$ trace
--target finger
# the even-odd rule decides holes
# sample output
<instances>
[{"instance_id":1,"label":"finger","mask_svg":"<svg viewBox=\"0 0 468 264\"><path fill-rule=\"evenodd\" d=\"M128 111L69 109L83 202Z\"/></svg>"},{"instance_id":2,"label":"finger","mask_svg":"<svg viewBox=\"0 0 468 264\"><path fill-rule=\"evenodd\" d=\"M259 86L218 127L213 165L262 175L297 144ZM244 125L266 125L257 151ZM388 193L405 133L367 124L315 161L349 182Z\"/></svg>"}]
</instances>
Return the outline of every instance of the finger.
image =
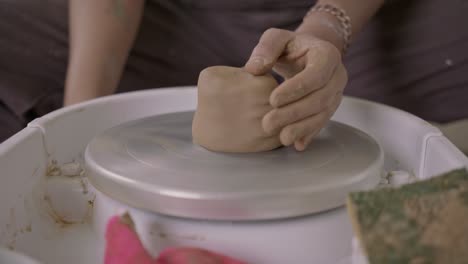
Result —
<instances>
[{"instance_id":1,"label":"finger","mask_svg":"<svg viewBox=\"0 0 468 264\"><path fill-rule=\"evenodd\" d=\"M284 82L274 90L270 97L270 104L274 107L280 107L295 101L303 97L308 94L321 88L330 80L341 60L339 52L331 48L330 49L326 43L321 45L316 45L309 50L307 54L307 63L304 70Z\"/></svg>"},{"instance_id":2,"label":"finger","mask_svg":"<svg viewBox=\"0 0 468 264\"><path fill-rule=\"evenodd\" d=\"M277 61L273 68L274 71L285 79L289 79L293 77L300 72L305 69L305 57L298 58L294 60L288 60L290 59L284 57L280 57Z\"/></svg>"},{"instance_id":3,"label":"finger","mask_svg":"<svg viewBox=\"0 0 468 264\"><path fill-rule=\"evenodd\" d=\"M321 112L321 113L308 117L300 121L287 126L281 130L280 135L280 139L281 143L285 146L290 146L296 141L302 138L306 135L313 133L316 129L320 127L320 124L325 122L327 117L325 112Z\"/></svg>"},{"instance_id":4,"label":"finger","mask_svg":"<svg viewBox=\"0 0 468 264\"><path fill-rule=\"evenodd\" d=\"M286 49L286 53L277 60L275 66L274 64L273 70L280 75L285 79L289 79L298 73L305 69L306 61L306 56L308 49L307 45L302 46L298 46L296 38L294 40L290 41L287 45Z\"/></svg>"},{"instance_id":5,"label":"finger","mask_svg":"<svg viewBox=\"0 0 468 264\"><path fill-rule=\"evenodd\" d=\"M270 29L266 30L260 39L258 44L253 50L251 55L244 68L248 72L255 75L261 75L271 71L275 63L278 59L283 53L288 43L293 37L293 33L289 31L275 28Z\"/></svg>"},{"instance_id":6,"label":"finger","mask_svg":"<svg viewBox=\"0 0 468 264\"><path fill-rule=\"evenodd\" d=\"M297 151L303 151L309 146L313 139L317 136L321 129L317 129L317 130L300 140L295 142L294 144Z\"/></svg>"},{"instance_id":7,"label":"finger","mask_svg":"<svg viewBox=\"0 0 468 264\"><path fill-rule=\"evenodd\" d=\"M273 134L280 129L288 125L296 122L305 118L319 113L328 107L332 102L338 88L335 86L335 80L327 85L327 86L316 91L297 101L279 108L275 108L265 115L262 121L263 130L268 134Z\"/></svg>"},{"instance_id":8,"label":"finger","mask_svg":"<svg viewBox=\"0 0 468 264\"><path fill-rule=\"evenodd\" d=\"M270 135L276 133L279 129L313 115L320 113L330 105L333 100L334 95L336 94L335 90L323 88L313 93L308 95L300 100L280 108L275 108L265 115L262 121L262 125L265 132Z\"/></svg>"},{"instance_id":9,"label":"finger","mask_svg":"<svg viewBox=\"0 0 468 264\"><path fill-rule=\"evenodd\" d=\"M263 130L268 134L273 134L280 129L288 125L312 115L317 114L327 108L332 104L336 94L339 92L341 93L346 85L347 79L346 71L344 66L340 65L328 84L324 87L307 95L303 98L282 107L273 109L265 115L262 121Z\"/></svg>"},{"instance_id":10,"label":"finger","mask_svg":"<svg viewBox=\"0 0 468 264\"><path fill-rule=\"evenodd\" d=\"M328 110L330 117L331 118L337 110L341 103L343 96L343 91L339 91L335 97L335 101L331 104L331 109Z\"/></svg>"},{"instance_id":11,"label":"finger","mask_svg":"<svg viewBox=\"0 0 468 264\"><path fill-rule=\"evenodd\" d=\"M319 128L310 134L299 140L294 142L296 150L300 151L304 151L318 134L325 125L326 121L324 124L319 125ZM342 98L342 93L340 90L335 96L333 101L328 110L328 114L327 122L333 115L339 106L341 102Z\"/></svg>"},{"instance_id":12,"label":"finger","mask_svg":"<svg viewBox=\"0 0 468 264\"><path fill-rule=\"evenodd\" d=\"M280 133L280 140L283 145L288 146L314 132L318 129L322 129L330 119L338 107L341 101L342 96L340 90L332 103L328 108L321 112L315 115L306 118L298 122L289 125L282 129Z\"/></svg>"}]
</instances>

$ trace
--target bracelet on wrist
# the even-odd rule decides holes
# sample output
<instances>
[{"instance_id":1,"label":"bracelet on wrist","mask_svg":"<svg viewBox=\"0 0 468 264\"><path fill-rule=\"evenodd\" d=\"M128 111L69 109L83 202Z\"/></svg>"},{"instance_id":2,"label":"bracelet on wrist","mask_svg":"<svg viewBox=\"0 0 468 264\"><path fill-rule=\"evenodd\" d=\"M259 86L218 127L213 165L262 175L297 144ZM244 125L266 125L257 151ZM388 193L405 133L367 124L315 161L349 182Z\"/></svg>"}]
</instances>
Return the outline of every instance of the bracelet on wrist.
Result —
<instances>
[{"instance_id":1,"label":"bracelet on wrist","mask_svg":"<svg viewBox=\"0 0 468 264\"><path fill-rule=\"evenodd\" d=\"M348 48L350 44L352 33L352 28L351 19L343 9L330 4L316 4L313 8L309 10L309 11L304 18L305 19L311 14L315 12L324 12L330 14L337 19L340 25L339 33L341 32L340 36L344 41L342 53L344 54Z\"/></svg>"}]
</instances>

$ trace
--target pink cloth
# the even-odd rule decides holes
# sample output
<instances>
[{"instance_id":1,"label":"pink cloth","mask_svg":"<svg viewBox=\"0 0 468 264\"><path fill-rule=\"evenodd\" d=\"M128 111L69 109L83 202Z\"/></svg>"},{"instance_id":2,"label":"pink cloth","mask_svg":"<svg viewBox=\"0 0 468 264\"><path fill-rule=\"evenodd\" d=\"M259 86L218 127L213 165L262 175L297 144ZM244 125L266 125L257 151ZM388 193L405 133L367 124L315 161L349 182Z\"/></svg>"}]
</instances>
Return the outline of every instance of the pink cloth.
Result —
<instances>
[{"instance_id":1,"label":"pink cloth","mask_svg":"<svg viewBox=\"0 0 468 264\"><path fill-rule=\"evenodd\" d=\"M179 248L170 248L165 250L154 260L144 248L137 235L128 224L121 220L119 216L115 216L110 219L107 225L106 238L105 264L246 264L246 263L202 249L185 247Z\"/></svg>"}]
</instances>

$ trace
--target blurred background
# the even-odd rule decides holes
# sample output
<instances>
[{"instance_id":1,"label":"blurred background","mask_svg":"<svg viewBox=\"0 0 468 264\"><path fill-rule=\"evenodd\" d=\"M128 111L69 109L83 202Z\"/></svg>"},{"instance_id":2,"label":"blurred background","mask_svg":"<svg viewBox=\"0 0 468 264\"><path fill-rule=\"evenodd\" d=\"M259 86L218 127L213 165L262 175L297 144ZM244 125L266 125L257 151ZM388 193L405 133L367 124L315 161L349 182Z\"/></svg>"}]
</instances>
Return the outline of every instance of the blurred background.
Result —
<instances>
[{"instance_id":1,"label":"blurred background","mask_svg":"<svg viewBox=\"0 0 468 264\"><path fill-rule=\"evenodd\" d=\"M349 74L349 82L344 94L390 105L412 113L436 125L464 152L468 153L468 95L468 0L392 0L385 3L378 13L360 34L356 36L344 60ZM198 1L190 0L146 0L143 17L123 71L118 81L116 92L120 93L137 90L184 85L195 85L200 71L207 66L220 65L243 66L263 31L272 27L294 30L301 22L304 15L315 2L308 0L217 1L213 0ZM1 0L0 8L0 142L22 129L27 123L36 118L62 107L69 60L70 41L69 32L69 0ZM108 1L113 3L107 11L118 16L124 14L119 8L122 0Z\"/></svg>"}]
</instances>

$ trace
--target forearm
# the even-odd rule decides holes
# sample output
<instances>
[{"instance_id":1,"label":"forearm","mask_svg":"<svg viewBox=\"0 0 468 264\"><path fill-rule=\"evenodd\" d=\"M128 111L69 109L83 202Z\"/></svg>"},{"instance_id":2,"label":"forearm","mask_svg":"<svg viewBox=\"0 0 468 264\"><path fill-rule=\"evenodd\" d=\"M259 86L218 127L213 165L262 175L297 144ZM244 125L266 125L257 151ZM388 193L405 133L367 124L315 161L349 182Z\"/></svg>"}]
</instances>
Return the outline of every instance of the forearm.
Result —
<instances>
[{"instance_id":1,"label":"forearm","mask_svg":"<svg viewBox=\"0 0 468 264\"><path fill-rule=\"evenodd\" d=\"M344 45L344 38L337 33L341 26L338 20L331 14L324 12L313 12L306 16L303 22L296 31L303 33L311 33L334 44L340 51ZM317 4L330 4L344 10L351 20L352 30L351 38L360 32L365 25L383 4L385 0L360 0L359 2L347 0L319 0Z\"/></svg>"},{"instance_id":2,"label":"forearm","mask_svg":"<svg viewBox=\"0 0 468 264\"><path fill-rule=\"evenodd\" d=\"M68 105L101 96L112 94L117 86L130 50L137 32L143 12L144 0L70 0L70 56L65 87L65 95L64 104Z\"/></svg>"}]
</instances>

